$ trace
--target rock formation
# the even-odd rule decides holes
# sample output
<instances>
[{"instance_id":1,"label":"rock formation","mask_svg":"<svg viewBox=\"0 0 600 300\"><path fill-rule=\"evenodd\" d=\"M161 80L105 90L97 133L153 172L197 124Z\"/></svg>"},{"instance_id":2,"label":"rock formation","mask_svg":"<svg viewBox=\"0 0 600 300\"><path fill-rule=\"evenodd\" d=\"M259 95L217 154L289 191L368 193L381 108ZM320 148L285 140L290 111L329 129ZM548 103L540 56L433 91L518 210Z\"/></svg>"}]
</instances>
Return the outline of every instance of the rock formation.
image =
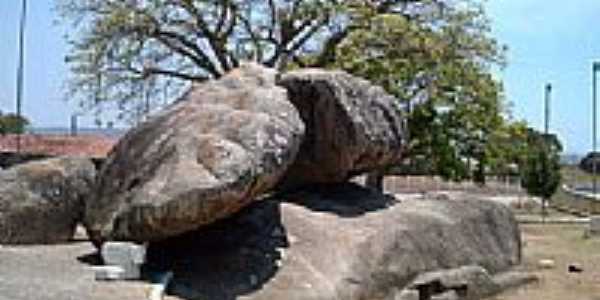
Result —
<instances>
[{"instance_id":1,"label":"rock formation","mask_svg":"<svg viewBox=\"0 0 600 300\"><path fill-rule=\"evenodd\" d=\"M84 199L93 184L95 173L94 165L90 160L82 158L55 158L26 163L4 170L0 171L0 244L41 244L65 242L72 238L77 224L82 219Z\"/></svg>"},{"instance_id":2,"label":"rock formation","mask_svg":"<svg viewBox=\"0 0 600 300\"><path fill-rule=\"evenodd\" d=\"M149 256L154 268L173 270L177 277L171 288L173 293L187 299L235 299L242 296L247 300L270 299L319 299L323 300L388 299L404 288L409 288L412 282L419 274L442 269L450 269L471 265L480 266L492 275L503 271L520 262L520 235L517 223L509 208L501 204L473 198L446 200L429 199L400 201L351 184L342 184L275 197L252 205L233 217L199 231L150 245Z\"/></svg>"},{"instance_id":3,"label":"rock formation","mask_svg":"<svg viewBox=\"0 0 600 300\"><path fill-rule=\"evenodd\" d=\"M342 71L328 71L317 69L305 69L284 74L277 83L288 90L289 97L300 113L302 119L306 125L306 134L297 158L286 174L283 185L295 187L315 183L333 183L345 181L351 176L385 167L397 162L401 159L407 142L406 121L406 110L399 100L386 93L383 88L371 85L368 81L360 79Z\"/></svg>"},{"instance_id":4,"label":"rock formation","mask_svg":"<svg viewBox=\"0 0 600 300\"><path fill-rule=\"evenodd\" d=\"M99 176L94 196L86 205L85 225L92 240L98 244L105 240L145 241L161 239L195 229L231 215L250 203L262 194L273 189L295 157L304 133L304 126L295 108L287 99L286 90L275 85L275 71L251 64L247 64L220 79L195 86L183 97L163 112L130 131L120 140L107 160Z\"/></svg>"}]
</instances>

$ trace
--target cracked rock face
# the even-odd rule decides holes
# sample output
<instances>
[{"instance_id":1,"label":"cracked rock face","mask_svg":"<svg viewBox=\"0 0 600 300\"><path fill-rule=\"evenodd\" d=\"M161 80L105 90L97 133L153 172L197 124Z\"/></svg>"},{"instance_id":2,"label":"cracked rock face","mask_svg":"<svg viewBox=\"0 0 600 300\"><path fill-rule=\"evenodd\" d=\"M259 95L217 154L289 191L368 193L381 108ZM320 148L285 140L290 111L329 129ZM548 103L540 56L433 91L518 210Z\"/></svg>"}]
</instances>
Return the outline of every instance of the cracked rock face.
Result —
<instances>
[{"instance_id":1,"label":"cracked rock face","mask_svg":"<svg viewBox=\"0 0 600 300\"><path fill-rule=\"evenodd\" d=\"M287 100L287 94L284 89L275 85L275 71L251 64L247 64L220 79L195 86L178 101L161 113L127 133L111 153L98 179L94 197L86 204L85 225L91 238L98 245L107 240L153 241L158 240L195 229L231 215L247 205L259 195L271 190L294 159L304 134L304 126L295 107Z\"/></svg>"},{"instance_id":2,"label":"cracked rock face","mask_svg":"<svg viewBox=\"0 0 600 300\"><path fill-rule=\"evenodd\" d=\"M299 111L302 119L306 125L306 135L297 158L286 175L282 185L288 187L296 187L309 184L336 183L345 181L352 176L386 167L401 160L407 141L407 135L405 107L399 100L388 94L380 87L375 86L364 80L341 71L329 71L318 69L306 69L287 73L277 83L287 89L290 99Z\"/></svg>"},{"instance_id":3,"label":"cracked rock face","mask_svg":"<svg viewBox=\"0 0 600 300\"><path fill-rule=\"evenodd\" d=\"M77 224L81 219L83 211L84 199L92 186L96 172L94 165L89 159L64 157L31 162L0 171L0 244L51 244L65 242L72 238Z\"/></svg>"}]
</instances>

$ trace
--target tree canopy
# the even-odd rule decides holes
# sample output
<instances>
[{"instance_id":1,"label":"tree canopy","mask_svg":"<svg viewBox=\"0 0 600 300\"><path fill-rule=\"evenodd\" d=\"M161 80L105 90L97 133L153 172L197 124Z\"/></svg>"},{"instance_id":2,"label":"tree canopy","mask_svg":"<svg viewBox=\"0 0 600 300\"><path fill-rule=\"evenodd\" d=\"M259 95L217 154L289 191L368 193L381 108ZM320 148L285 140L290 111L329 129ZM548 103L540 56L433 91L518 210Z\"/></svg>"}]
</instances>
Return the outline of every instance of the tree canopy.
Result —
<instances>
[{"instance_id":1,"label":"tree canopy","mask_svg":"<svg viewBox=\"0 0 600 300\"><path fill-rule=\"evenodd\" d=\"M529 194L540 197L544 201L543 208L545 208L546 201L555 193L559 186L561 181L560 162L560 154L562 151L562 146L556 135L548 134L548 135L540 133L530 128L527 135L528 150L522 168L522 184Z\"/></svg>"},{"instance_id":2,"label":"tree canopy","mask_svg":"<svg viewBox=\"0 0 600 300\"><path fill-rule=\"evenodd\" d=\"M483 1L461 0L177 0L170 1L130 0L55 0L63 18L74 26L70 35L71 51L67 58L71 68L71 98L78 99L85 109L100 110L105 104L116 105L124 119L150 113L153 107L162 105L177 97L190 82L219 77L237 66L241 60L253 60L275 68L313 67L340 68L382 86L399 99L407 102L411 142L407 156L411 170L458 180L470 177L483 181L487 172L508 172L522 154L523 149L513 147L515 135L524 135L524 123L513 124L506 119L502 83L492 75L492 69L504 67L506 49L492 37L490 23L485 13Z\"/></svg>"},{"instance_id":3,"label":"tree canopy","mask_svg":"<svg viewBox=\"0 0 600 300\"><path fill-rule=\"evenodd\" d=\"M26 128L30 123L28 119L22 116L18 116L12 113L7 114L3 114L0 111L0 134L4 135L7 134L17 134L24 133Z\"/></svg>"},{"instance_id":4,"label":"tree canopy","mask_svg":"<svg viewBox=\"0 0 600 300\"><path fill-rule=\"evenodd\" d=\"M415 18L401 14L382 14L370 7L363 7L357 12L359 24L336 49L337 55L331 67L339 68L368 79L380 85L403 101L407 101L412 109L410 116L409 128L412 143L408 157L423 168L422 172L441 175L447 178L458 180L477 175L476 179L483 180L487 158L486 148L492 134L503 125L503 97L502 84L491 76L491 68L504 65L504 48L491 36L489 23L481 4L464 1L463 5L445 6L440 9L425 9ZM477 162L475 172L471 172L471 162Z\"/></svg>"},{"instance_id":5,"label":"tree canopy","mask_svg":"<svg viewBox=\"0 0 600 300\"><path fill-rule=\"evenodd\" d=\"M71 51L67 58L71 68L71 98L78 99L85 109L99 109L106 103L115 103L125 116L133 114L146 113L155 105L178 94L189 81L199 81L220 76L238 65L241 59L252 59L273 67L284 68L292 61L299 62L301 57L310 56L315 57L314 65L323 64L333 59L336 47L356 26L354 7L370 7L379 14L384 13L404 14L408 16L420 14L424 8L442 4L442 0L358 0L352 1L330 0L213 0L137 1L105 0L80 1L76 0L56 0L63 19L70 23L73 29L69 36Z\"/></svg>"}]
</instances>

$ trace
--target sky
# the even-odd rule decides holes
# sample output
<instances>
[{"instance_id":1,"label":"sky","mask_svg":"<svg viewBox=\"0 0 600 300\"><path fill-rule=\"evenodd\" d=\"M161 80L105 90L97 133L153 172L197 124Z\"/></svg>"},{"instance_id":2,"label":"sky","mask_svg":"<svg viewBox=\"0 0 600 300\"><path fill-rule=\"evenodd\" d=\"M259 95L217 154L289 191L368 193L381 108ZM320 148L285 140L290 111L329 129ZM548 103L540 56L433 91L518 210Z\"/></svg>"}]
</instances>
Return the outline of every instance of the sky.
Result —
<instances>
[{"instance_id":1,"label":"sky","mask_svg":"<svg viewBox=\"0 0 600 300\"><path fill-rule=\"evenodd\" d=\"M567 153L584 153L591 150L591 64L594 59L600 60L600 31L597 16L600 11L600 0L572 0L559 5L547 0L489 0L486 5L488 14L492 20L493 34L502 43L508 46L508 66L495 74L504 82L506 99L511 105L512 114L515 119L524 120L540 130L543 126L543 111L544 87L548 82L553 85L551 112L551 132L559 134ZM26 44L25 87L23 112L32 122L34 127L69 126L70 115L76 110L78 104L65 99L64 87L69 71L64 59L69 49L64 37L67 27L59 22L57 13L53 8L54 0L29 0L28 21ZM0 110L7 112L15 110L15 80L17 56L18 21L21 1L13 0L0 1L0 71ZM80 118L80 126L93 126L93 116Z\"/></svg>"}]
</instances>

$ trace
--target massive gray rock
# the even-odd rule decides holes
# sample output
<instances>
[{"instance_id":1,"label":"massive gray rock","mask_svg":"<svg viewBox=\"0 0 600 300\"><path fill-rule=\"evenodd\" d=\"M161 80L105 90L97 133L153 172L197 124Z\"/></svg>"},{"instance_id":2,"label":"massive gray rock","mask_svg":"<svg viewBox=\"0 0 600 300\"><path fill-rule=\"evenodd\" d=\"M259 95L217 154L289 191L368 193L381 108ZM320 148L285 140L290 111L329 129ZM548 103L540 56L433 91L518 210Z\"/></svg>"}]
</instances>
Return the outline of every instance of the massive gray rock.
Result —
<instances>
[{"instance_id":1,"label":"massive gray rock","mask_svg":"<svg viewBox=\"0 0 600 300\"><path fill-rule=\"evenodd\" d=\"M304 133L304 126L295 108L287 99L286 90L275 85L275 71L252 64L247 64L218 80L196 85L181 99L161 113L128 132L115 147L102 169L95 192L95 197L86 204L85 225L90 236L97 245L106 240L148 241L161 239L191 230L231 215L250 203L260 195L272 189L295 157Z\"/></svg>"},{"instance_id":2,"label":"massive gray rock","mask_svg":"<svg viewBox=\"0 0 600 300\"><path fill-rule=\"evenodd\" d=\"M474 265L481 266L491 275L504 271L519 263L521 255L520 233L517 222L509 208L501 204L476 198L452 199L395 199L352 184L343 184L311 189L254 203L239 214L196 232L151 244L148 250L149 267L161 270L174 270L175 278L171 285L171 292L186 299L235 299L258 300L266 299L323 300L391 299L401 290L409 288L418 275L442 269L451 269Z\"/></svg>"},{"instance_id":3,"label":"massive gray rock","mask_svg":"<svg viewBox=\"0 0 600 300\"><path fill-rule=\"evenodd\" d=\"M81 158L69 158L63 157L31 162L0 171L0 244L41 244L65 242L72 238L77 224L82 218L84 201L94 181L95 173L95 166L89 159Z\"/></svg>"},{"instance_id":4,"label":"massive gray rock","mask_svg":"<svg viewBox=\"0 0 600 300\"><path fill-rule=\"evenodd\" d=\"M345 181L351 176L384 168L401 160L407 143L406 108L399 100L386 93L383 88L372 85L367 81L353 76L341 71L329 71L318 69L305 69L281 75L277 83L287 89L291 101L297 107L306 126L306 135L297 158L286 175L282 186L293 187L316 183L333 183Z\"/></svg>"}]
</instances>

